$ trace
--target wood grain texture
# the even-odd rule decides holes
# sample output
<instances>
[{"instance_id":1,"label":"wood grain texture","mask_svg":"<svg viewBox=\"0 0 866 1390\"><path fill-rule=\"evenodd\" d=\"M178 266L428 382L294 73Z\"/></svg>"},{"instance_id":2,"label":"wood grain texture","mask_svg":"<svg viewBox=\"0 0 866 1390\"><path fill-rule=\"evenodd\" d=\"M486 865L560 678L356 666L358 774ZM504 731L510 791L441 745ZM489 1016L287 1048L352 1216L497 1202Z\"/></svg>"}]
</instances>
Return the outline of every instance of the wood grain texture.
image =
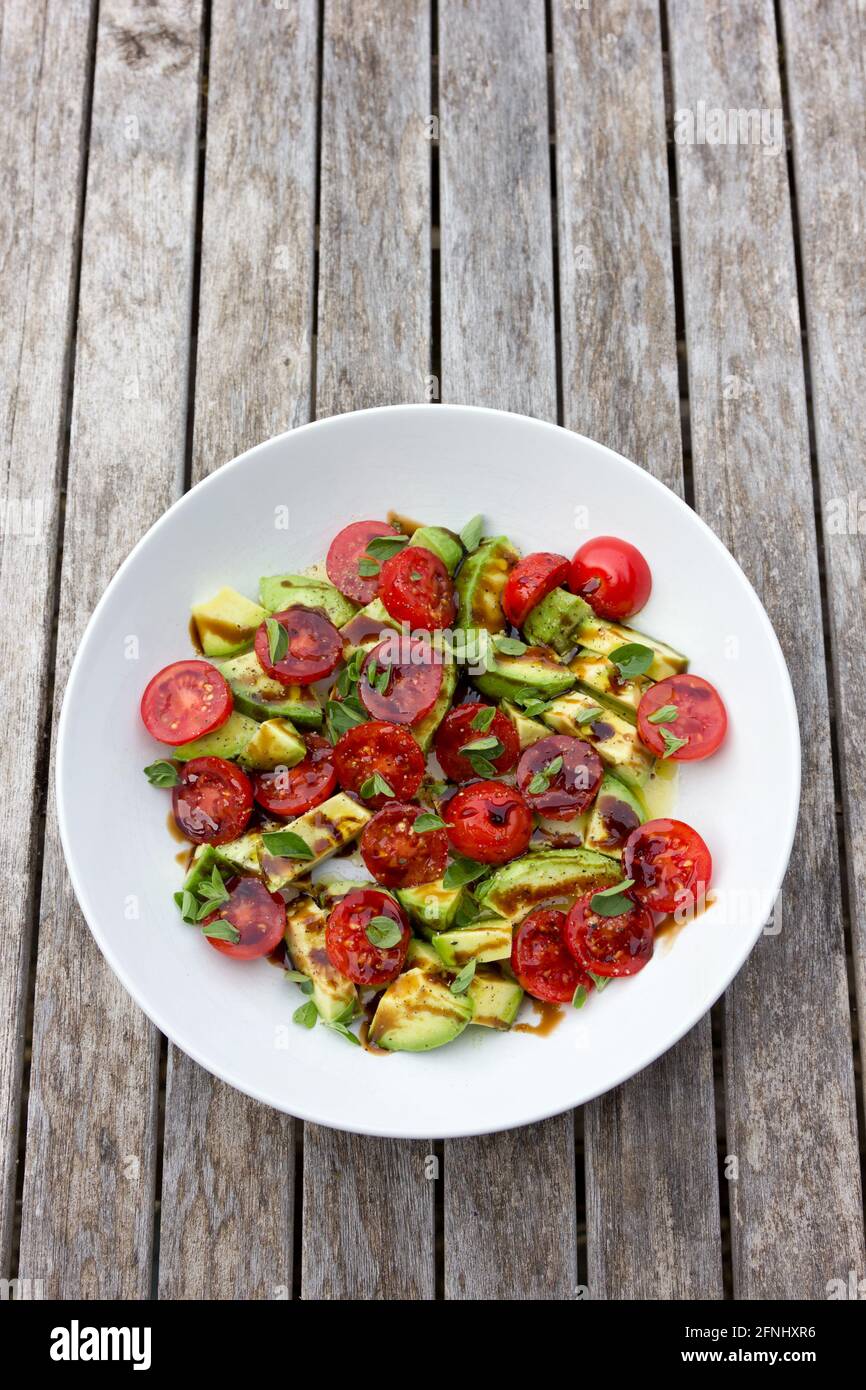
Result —
<instances>
[{"instance_id":1,"label":"wood grain texture","mask_svg":"<svg viewBox=\"0 0 866 1390\"><path fill-rule=\"evenodd\" d=\"M330 0L325 9L322 109L320 252L316 405L319 416L364 406L425 399L429 369L430 272L429 9L421 0L407 0L397 7L382 0ZM427 1144L368 1139L308 1125L304 1129L304 1175L302 1295L308 1299L431 1299L434 1295L434 1182L425 1175Z\"/></svg>"},{"instance_id":2,"label":"wood grain texture","mask_svg":"<svg viewBox=\"0 0 866 1390\"><path fill-rule=\"evenodd\" d=\"M0 668L6 674L0 695L3 728L16 730L5 749L0 776L0 836L5 847L0 934L0 1277L8 1276L16 1166L26 991L39 838L38 816L44 789L37 784L46 703L68 377L81 209L93 8L90 0L55 7L32 0L10 0L3 9L0 33L0 277L5 287L0 300L0 589L7 598L0 609Z\"/></svg>"},{"instance_id":3,"label":"wood grain texture","mask_svg":"<svg viewBox=\"0 0 866 1390\"><path fill-rule=\"evenodd\" d=\"M212 7L193 444L193 482L260 441L307 420L310 406L314 241L318 15L315 7L301 1L281 10L270 4L239 8L232 0L220 0ZM258 1103L214 1078L173 1045L169 1049L160 1234L159 1287L162 1298L254 1299L289 1296L292 1286L292 1234L294 1199L294 1125L290 1118Z\"/></svg>"},{"instance_id":4,"label":"wood grain texture","mask_svg":"<svg viewBox=\"0 0 866 1390\"><path fill-rule=\"evenodd\" d=\"M556 379L545 21L543 7L442 0L439 8L442 399L503 408L556 420ZM445 1143L445 1297L464 1299L556 1299L576 1296L577 1252L574 1134L573 1115L567 1114L518 1131Z\"/></svg>"},{"instance_id":5,"label":"wood grain texture","mask_svg":"<svg viewBox=\"0 0 866 1390\"><path fill-rule=\"evenodd\" d=\"M792 672L802 729L809 735L829 727L789 188L784 153L768 144L676 144L696 499L698 509L737 557L768 609ZM725 997L725 1047L728 1147L739 1163L738 1178L730 1183L735 1297L825 1298L829 1281L864 1267L863 1225L832 772L828 737L804 738L801 820L777 916L778 935L764 935ZM669 9L675 110L720 109L781 108L775 25L770 0L748 0L722 7L695 0L674 0Z\"/></svg>"},{"instance_id":6,"label":"wood grain texture","mask_svg":"<svg viewBox=\"0 0 866 1390\"><path fill-rule=\"evenodd\" d=\"M193 247L201 15L198 0L171 0L145 7L128 0L101 0L84 227L65 536L59 612L57 690L61 691L84 624L121 558L177 495L183 472ZM46 835L20 1262L21 1277L44 1280L45 1297L144 1297L149 1292L154 1191L158 1035L114 978L87 931L66 876L54 817Z\"/></svg>"},{"instance_id":7,"label":"wood grain texture","mask_svg":"<svg viewBox=\"0 0 866 1390\"><path fill-rule=\"evenodd\" d=\"M650 0L623 0L589 8L575 0L553 0L553 37L557 162L561 339L564 423L636 461L677 492L682 492L682 465L664 101L658 7ZM676 1047L637 1077L585 1108L588 1285L591 1298L695 1299L721 1297L722 1285L712 1046L708 1016Z\"/></svg>"},{"instance_id":8,"label":"wood grain texture","mask_svg":"<svg viewBox=\"0 0 866 1390\"><path fill-rule=\"evenodd\" d=\"M866 129L863 112L866 83L866 19L862 8L836 0L829 0L817 8L783 3L781 10L787 73L816 447L819 468L837 720L845 817L853 958L859 1017L866 1018L866 783L866 651L860 638L866 577L866 280L863 251L866 228Z\"/></svg>"}]
</instances>

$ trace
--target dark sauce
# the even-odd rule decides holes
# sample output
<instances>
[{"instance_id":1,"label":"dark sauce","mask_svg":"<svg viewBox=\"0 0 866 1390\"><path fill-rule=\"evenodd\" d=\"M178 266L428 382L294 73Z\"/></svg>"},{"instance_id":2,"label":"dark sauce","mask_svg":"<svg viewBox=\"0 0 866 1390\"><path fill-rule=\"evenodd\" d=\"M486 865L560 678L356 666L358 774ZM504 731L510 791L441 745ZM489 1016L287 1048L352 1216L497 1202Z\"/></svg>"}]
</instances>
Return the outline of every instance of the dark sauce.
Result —
<instances>
[{"instance_id":1,"label":"dark sauce","mask_svg":"<svg viewBox=\"0 0 866 1390\"><path fill-rule=\"evenodd\" d=\"M641 822L636 812L625 802L613 796L606 796L599 799L597 805L605 830L604 849L614 849L623 846L631 833Z\"/></svg>"},{"instance_id":2,"label":"dark sauce","mask_svg":"<svg viewBox=\"0 0 866 1390\"><path fill-rule=\"evenodd\" d=\"M195 652L200 655L204 655L203 649L199 635L197 624L195 618L191 617L189 623L189 628L188 628L191 644Z\"/></svg>"},{"instance_id":3,"label":"dark sauce","mask_svg":"<svg viewBox=\"0 0 866 1390\"><path fill-rule=\"evenodd\" d=\"M513 1025L511 1031L527 1033L542 1037L549 1036L561 1023L565 1017L565 1009L557 1004L538 1000L530 997L529 1002L535 1011L536 1019L535 1023L521 1023Z\"/></svg>"}]
</instances>

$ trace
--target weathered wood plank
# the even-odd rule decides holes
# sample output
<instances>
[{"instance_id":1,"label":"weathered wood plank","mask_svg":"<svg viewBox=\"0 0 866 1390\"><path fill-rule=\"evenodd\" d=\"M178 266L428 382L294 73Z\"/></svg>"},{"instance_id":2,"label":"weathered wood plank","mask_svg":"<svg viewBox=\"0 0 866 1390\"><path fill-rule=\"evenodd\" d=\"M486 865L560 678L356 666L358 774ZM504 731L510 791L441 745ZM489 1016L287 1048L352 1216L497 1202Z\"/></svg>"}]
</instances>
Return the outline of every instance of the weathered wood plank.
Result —
<instances>
[{"instance_id":1,"label":"weathered wood plank","mask_svg":"<svg viewBox=\"0 0 866 1390\"><path fill-rule=\"evenodd\" d=\"M545 20L543 6L496 6L495 13L477 1L443 0L439 8L441 247L441 346L443 399L499 407L554 420L557 410ZM451 1298L573 1298L578 1280L573 1115L568 1114L519 1131L445 1143L445 1296Z\"/></svg>"},{"instance_id":2,"label":"weathered wood plank","mask_svg":"<svg viewBox=\"0 0 866 1390\"><path fill-rule=\"evenodd\" d=\"M322 113L320 253L316 406L319 416L376 404L425 400L429 369L430 266L429 11L425 0L408 0L397 6L378 0L334 0L325 7ZM363 1298L426 1299L434 1297L433 1183L424 1172L429 1145L367 1139L307 1125L304 1132L304 1177L302 1294L306 1298Z\"/></svg>"},{"instance_id":3,"label":"weathered wood plank","mask_svg":"<svg viewBox=\"0 0 866 1390\"><path fill-rule=\"evenodd\" d=\"M128 0L101 0L84 229L65 536L58 635L58 692L85 622L121 558L177 494L183 474L197 151L197 121L201 18L199 0L168 0L145 8ZM111 974L84 926L65 873L54 819L46 836L20 1263L20 1276L44 1280L46 1297L145 1297L149 1291L154 1190L158 1035Z\"/></svg>"},{"instance_id":4,"label":"weathered wood plank","mask_svg":"<svg viewBox=\"0 0 866 1390\"><path fill-rule=\"evenodd\" d=\"M784 0L781 9L789 97L816 446L820 478L836 704L846 828L852 944L859 1016L866 1019L866 794L862 771L866 763L866 651L860 638L866 574L866 282L862 252L866 235L866 128L862 117L866 80L866 36L862 9L836 0L812 7L793 6Z\"/></svg>"},{"instance_id":5,"label":"weathered wood plank","mask_svg":"<svg viewBox=\"0 0 866 1390\"><path fill-rule=\"evenodd\" d=\"M0 668L7 675L2 688L2 725L16 731L6 748L0 773L0 836L4 845L2 924L0 931L0 1276L7 1276L12 1233L27 978L40 836L37 821L43 790L37 783L46 704L60 488L67 406L66 398L80 226L93 6L90 0L55 7L32 0L10 0L3 9L0 36L0 362L0 506L0 587L7 598L0 612Z\"/></svg>"},{"instance_id":6,"label":"weathered wood plank","mask_svg":"<svg viewBox=\"0 0 866 1390\"><path fill-rule=\"evenodd\" d=\"M631 457L679 493L683 487L664 101L658 7L652 0L618 0L603 7L581 5L578 0L553 0L553 41L556 120L563 423ZM705 1018L677 1047L631 1081L585 1108L588 1285L591 1298L712 1298L722 1294L714 1093L709 1018Z\"/></svg>"},{"instance_id":7,"label":"weathered wood plank","mask_svg":"<svg viewBox=\"0 0 866 1390\"><path fill-rule=\"evenodd\" d=\"M218 0L212 7L192 472L194 482L252 445L308 419L310 403L316 135L317 10L300 0L284 9L269 5L239 8L232 0ZM270 1298L291 1292L294 1189L294 1127L291 1119L255 1102L209 1075L177 1048L169 1046L159 1260L159 1294L165 1298Z\"/></svg>"},{"instance_id":8,"label":"weathered wood plank","mask_svg":"<svg viewBox=\"0 0 866 1390\"><path fill-rule=\"evenodd\" d=\"M788 180L782 149L742 141L733 145L677 143L677 154L696 504L744 567L769 611L792 671L804 738L801 822L779 908L778 935L765 935L726 995L725 1038L728 1150L739 1162L739 1177L730 1183L735 1296L826 1298L828 1281L865 1267L849 1015L829 739L809 735L829 728L808 437ZM674 0L670 7L674 105L677 110L773 110L781 108L776 32L771 0L747 0L720 8L695 0Z\"/></svg>"}]
</instances>

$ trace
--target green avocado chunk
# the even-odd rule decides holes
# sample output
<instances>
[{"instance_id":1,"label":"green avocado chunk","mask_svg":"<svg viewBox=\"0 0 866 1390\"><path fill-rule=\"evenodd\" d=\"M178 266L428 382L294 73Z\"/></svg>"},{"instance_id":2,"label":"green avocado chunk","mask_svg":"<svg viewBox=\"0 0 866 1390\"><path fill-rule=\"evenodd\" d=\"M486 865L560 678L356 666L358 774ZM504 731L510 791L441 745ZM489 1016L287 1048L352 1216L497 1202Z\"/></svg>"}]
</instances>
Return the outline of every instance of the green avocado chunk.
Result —
<instances>
[{"instance_id":1,"label":"green avocado chunk","mask_svg":"<svg viewBox=\"0 0 866 1390\"><path fill-rule=\"evenodd\" d=\"M501 712L507 717L514 727L517 734L521 752L541 739L549 735L549 731L546 726L528 716L518 707L507 700L503 700L500 705Z\"/></svg>"},{"instance_id":2,"label":"green avocado chunk","mask_svg":"<svg viewBox=\"0 0 866 1390\"><path fill-rule=\"evenodd\" d=\"M350 620L358 607L344 596L329 581L296 574L285 574L260 578L259 591L261 603L268 613L279 612L295 606L304 608L321 610L337 628Z\"/></svg>"},{"instance_id":3,"label":"green avocado chunk","mask_svg":"<svg viewBox=\"0 0 866 1390\"><path fill-rule=\"evenodd\" d=\"M522 626L525 638L530 644L549 646L561 656L569 652L578 644L580 630L589 618L593 617L592 610L584 600L560 587L553 590L531 609Z\"/></svg>"},{"instance_id":4,"label":"green avocado chunk","mask_svg":"<svg viewBox=\"0 0 866 1390\"><path fill-rule=\"evenodd\" d=\"M261 854L262 846L261 831L252 830L232 841L216 846L216 857L219 864L233 873L244 875L261 875Z\"/></svg>"},{"instance_id":5,"label":"green avocado chunk","mask_svg":"<svg viewBox=\"0 0 866 1390\"><path fill-rule=\"evenodd\" d=\"M638 708L643 695L653 682L644 676L627 679L621 678L617 667L607 657L583 647L569 663L569 667L576 676L579 688L590 695L595 696L602 705L610 707L631 723L635 723Z\"/></svg>"},{"instance_id":6,"label":"green avocado chunk","mask_svg":"<svg viewBox=\"0 0 866 1390\"><path fill-rule=\"evenodd\" d=\"M488 698L513 700L516 696L529 693L543 699L552 699L571 689L575 684L575 676L558 658L550 648L528 647L519 654L510 655L497 649L495 639L488 638L482 642L477 665L484 668L482 674L472 674L470 678L477 689Z\"/></svg>"},{"instance_id":7,"label":"green avocado chunk","mask_svg":"<svg viewBox=\"0 0 866 1390\"><path fill-rule=\"evenodd\" d=\"M375 1045L391 1051L421 1052L441 1046L454 1040L473 1018L474 1006L469 994L455 995L441 978L416 967L402 973L383 992L369 1030L369 1040Z\"/></svg>"},{"instance_id":8,"label":"green avocado chunk","mask_svg":"<svg viewBox=\"0 0 866 1390\"><path fill-rule=\"evenodd\" d=\"M621 865L613 858L582 848L570 849L548 849L531 852L514 860L497 870L485 887L483 893L484 906L495 911L512 924L518 922L537 907L547 902L571 902L591 889L601 889L620 881L622 876Z\"/></svg>"},{"instance_id":9,"label":"green avocado chunk","mask_svg":"<svg viewBox=\"0 0 866 1390\"><path fill-rule=\"evenodd\" d=\"M435 934L431 942L445 967L458 970L473 960L480 963L510 958L512 947L512 934L510 922L500 924L488 924Z\"/></svg>"},{"instance_id":10,"label":"green avocado chunk","mask_svg":"<svg viewBox=\"0 0 866 1390\"><path fill-rule=\"evenodd\" d=\"M320 728L324 714L315 695L308 686L286 686L268 676L262 668L254 651L219 663L219 668L231 688L236 710L257 720L266 720L277 717L287 719L300 728Z\"/></svg>"},{"instance_id":11,"label":"green avocado chunk","mask_svg":"<svg viewBox=\"0 0 866 1390\"><path fill-rule=\"evenodd\" d=\"M585 847L621 859L624 844L630 833L647 819L647 810L642 798L629 786L611 773L607 772L603 778L588 823L585 836Z\"/></svg>"},{"instance_id":12,"label":"green avocado chunk","mask_svg":"<svg viewBox=\"0 0 866 1390\"><path fill-rule=\"evenodd\" d=\"M507 979L495 971L478 969L471 981L467 992L474 1005L473 1024L501 1030L509 1030L517 1015L525 993L516 981Z\"/></svg>"},{"instance_id":13,"label":"green avocado chunk","mask_svg":"<svg viewBox=\"0 0 866 1390\"><path fill-rule=\"evenodd\" d=\"M520 558L520 552L505 535L484 540L477 549L464 560L456 581L456 590L458 601L457 627L465 629L483 628L492 633L500 633L506 631L507 623L501 604L501 595L510 572Z\"/></svg>"},{"instance_id":14,"label":"green avocado chunk","mask_svg":"<svg viewBox=\"0 0 866 1390\"><path fill-rule=\"evenodd\" d=\"M688 658L663 642L628 627L603 620L592 614L581 627L579 636L580 644L607 657L623 645L636 644L649 648L653 653L653 660L645 674L652 681L659 681L686 670L688 666Z\"/></svg>"},{"instance_id":15,"label":"green avocado chunk","mask_svg":"<svg viewBox=\"0 0 866 1390\"><path fill-rule=\"evenodd\" d=\"M415 924L428 936L451 927L461 904L465 897L465 888L446 889L440 880L396 890L397 899Z\"/></svg>"},{"instance_id":16,"label":"green avocado chunk","mask_svg":"<svg viewBox=\"0 0 866 1390\"><path fill-rule=\"evenodd\" d=\"M433 526L421 526L413 534L408 546L419 546L433 552L442 562L452 577L464 554L462 543L454 533L445 528Z\"/></svg>"},{"instance_id":17,"label":"green avocado chunk","mask_svg":"<svg viewBox=\"0 0 866 1390\"><path fill-rule=\"evenodd\" d=\"M172 748L171 753L172 758L182 761L205 756L215 756L227 759L241 758L258 729L257 722L234 709L226 722L217 729L191 742Z\"/></svg>"},{"instance_id":18,"label":"green avocado chunk","mask_svg":"<svg viewBox=\"0 0 866 1390\"><path fill-rule=\"evenodd\" d=\"M400 623L389 614L380 599L376 598L371 603L360 609L340 628L340 634L346 645L346 653L347 659L358 647L368 650L383 640L383 630L400 630Z\"/></svg>"},{"instance_id":19,"label":"green avocado chunk","mask_svg":"<svg viewBox=\"0 0 866 1390\"><path fill-rule=\"evenodd\" d=\"M217 861L216 850L212 845L205 844L197 847L182 886L183 890L195 894L205 879L209 879L213 868Z\"/></svg>"},{"instance_id":20,"label":"green avocado chunk","mask_svg":"<svg viewBox=\"0 0 866 1390\"><path fill-rule=\"evenodd\" d=\"M291 768L301 762L307 755L306 743L288 719L274 718L258 724L257 731L243 753L242 760L245 766L254 770L269 771L279 767Z\"/></svg>"},{"instance_id":21,"label":"green avocado chunk","mask_svg":"<svg viewBox=\"0 0 866 1390\"><path fill-rule=\"evenodd\" d=\"M413 937L410 941L407 951L405 968L409 969L417 967L429 973L442 975L446 970L435 948L426 941Z\"/></svg>"},{"instance_id":22,"label":"green avocado chunk","mask_svg":"<svg viewBox=\"0 0 866 1390\"><path fill-rule=\"evenodd\" d=\"M275 892L286 886L359 836L365 825L372 817L372 813L345 793L340 792L294 820L269 829L266 833L288 831L299 837L313 853L307 858L296 858L289 854L275 855L263 844L261 855L261 866L268 889Z\"/></svg>"},{"instance_id":23,"label":"green avocado chunk","mask_svg":"<svg viewBox=\"0 0 866 1390\"><path fill-rule=\"evenodd\" d=\"M285 941L293 967L308 977L313 986L311 998L322 1018L329 1023L353 1014L358 1002L357 988L331 964L327 954L325 942L327 915L308 896L302 895L288 905L286 915Z\"/></svg>"},{"instance_id":24,"label":"green avocado chunk","mask_svg":"<svg viewBox=\"0 0 866 1390\"><path fill-rule=\"evenodd\" d=\"M608 707L596 717L581 722L581 717L601 708L596 698L581 691L575 690L553 701L541 714L542 721L556 732L576 736L591 744L595 748L603 762L614 769L619 777L638 788L647 781L655 761L654 756L641 743L635 725Z\"/></svg>"},{"instance_id":25,"label":"green avocado chunk","mask_svg":"<svg viewBox=\"0 0 866 1390\"><path fill-rule=\"evenodd\" d=\"M445 653L442 668L442 681L436 701L429 713L416 725L410 726L410 730L423 752L427 753L431 748L436 731L450 708L453 699L457 681L457 667L449 653Z\"/></svg>"},{"instance_id":26,"label":"green avocado chunk","mask_svg":"<svg viewBox=\"0 0 866 1390\"><path fill-rule=\"evenodd\" d=\"M267 615L264 609L233 589L224 586L212 599L192 607L192 616L203 653L209 657L228 657L249 649L259 626Z\"/></svg>"}]
</instances>

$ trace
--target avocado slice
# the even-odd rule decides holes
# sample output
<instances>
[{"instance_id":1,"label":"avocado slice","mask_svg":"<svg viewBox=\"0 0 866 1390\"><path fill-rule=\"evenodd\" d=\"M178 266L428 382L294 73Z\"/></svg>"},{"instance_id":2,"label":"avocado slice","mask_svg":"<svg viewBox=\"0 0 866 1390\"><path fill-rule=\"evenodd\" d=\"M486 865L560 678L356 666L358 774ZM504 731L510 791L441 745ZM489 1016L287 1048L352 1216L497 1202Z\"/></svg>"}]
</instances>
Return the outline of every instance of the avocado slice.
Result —
<instances>
[{"instance_id":1,"label":"avocado slice","mask_svg":"<svg viewBox=\"0 0 866 1390\"><path fill-rule=\"evenodd\" d=\"M272 891L277 891L308 872L315 866L358 837L364 826L372 818L372 812L345 793L340 792L292 821L270 829L291 831L302 839L314 853L312 858L304 859L272 855L263 845L261 853L261 866L267 886Z\"/></svg>"},{"instance_id":2,"label":"avocado slice","mask_svg":"<svg viewBox=\"0 0 866 1390\"><path fill-rule=\"evenodd\" d=\"M380 599L376 598L371 603L360 609L345 623L340 627L340 634L346 645L346 656L348 657L359 648L369 649L378 644L382 637L383 629L391 629L400 632L400 623L389 614Z\"/></svg>"},{"instance_id":3,"label":"avocado slice","mask_svg":"<svg viewBox=\"0 0 866 1390\"><path fill-rule=\"evenodd\" d=\"M465 888L446 889L441 880L396 890L396 897L415 924L428 936L451 927L461 904L465 897Z\"/></svg>"},{"instance_id":4,"label":"avocado slice","mask_svg":"<svg viewBox=\"0 0 866 1390\"><path fill-rule=\"evenodd\" d=\"M483 889L483 904L514 925L537 907L549 901L572 901L592 888L600 889L620 881L622 877L621 865L614 859L584 848L571 849L546 849L529 853L499 868Z\"/></svg>"},{"instance_id":5,"label":"avocado slice","mask_svg":"<svg viewBox=\"0 0 866 1390\"><path fill-rule=\"evenodd\" d=\"M446 972L444 965L434 947L427 942L414 937L409 942L406 958L406 969L417 968L421 969L428 973L441 975Z\"/></svg>"},{"instance_id":6,"label":"avocado slice","mask_svg":"<svg viewBox=\"0 0 866 1390\"><path fill-rule=\"evenodd\" d=\"M530 644L549 646L560 655L564 655L578 645L581 628L593 616L591 608L584 600L560 587L553 590L531 609L523 624L523 634Z\"/></svg>"},{"instance_id":7,"label":"avocado slice","mask_svg":"<svg viewBox=\"0 0 866 1390\"><path fill-rule=\"evenodd\" d=\"M456 580L456 590L458 601L457 627L465 629L483 628L492 633L500 633L506 631L507 623L501 604L501 595L510 572L520 558L520 552L506 536L500 536L484 540L476 550L465 559Z\"/></svg>"},{"instance_id":8,"label":"avocado slice","mask_svg":"<svg viewBox=\"0 0 866 1390\"><path fill-rule=\"evenodd\" d=\"M528 647L518 655L509 655L497 650L493 640L488 638L482 644L477 665L482 668L482 674L471 675L471 681L484 696L494 699L513 699L517 695L531 692L539 698L552 699L573 688L576 678L550 648Z\"/></svg>"},{"instance_id":9,"label":"avocado slice","mask_svg":"<svg viewBox=\"0 0 866 1390\"><path fill-rule=\"evenodd\" d=\"M607 622L591 614L581 628L579 636L580 644L607 657L623 645L634 643L648 647L654 654L652 663L645 674L653 681L659 681L686 670L688 666L688 658L663 642L623 625Z\"/></svg>"},{"instance_id":10,"label":"avocado slice","mask_svg":"<svg viewBox=\"0 0 866 1390\"><path fill-rule=\"evenodd\" d=\"M436 702L428 714L416 725L410 726L410 730L423 752L429 752L437 729L447 713L453 700L457 681L457 666L447 652L442 665L442 681Z\"/></svg>"},{"instance_id":11,"label":"avocado slice","mask_svg":"<svg viewBox=\"0 0 866 1390\"><path fill-rule=\"evenodd\" d=\"M241 759L244 765L253 770L269 771L279 767L292 768L307 756L306 744L289 720L274 718L258 724L257 731L246 748Z\"/></svg>"},{"instance_id":12,"label":"avocado slice","mask_svg":"<svg viewBox=\"0 0 866 1390\"><path fill-rule=\"evenodd\" d=\"M192 607L192 617L203 653L210 657L229 657L249 649L257 629L267 616L268 612L230 587L223 587L212 599Z\"/></svg>"},{"instance_id":13,"label":"avocado slice","mask_svg":"<svg viewBox=\"0 0 866 1390\"><path fill-rule=\"evenodd\" d=\"M549 735L549 731L546 726L528 716L520 709L509 701L503 700L500 704L501 712L509 719L516 731L521 752L541 739Z\"/></svg>"},{"instance_id":14,"label":"avocado slice","mask_svg":"<svg viewBox=\"0 0 866 1390\"><path fill-rule=\"evenodd\" d=\"M323 720L322 708L311 688L297 685L287 686L269 677L262 668L254 651L217 664L219 669L230 685L236 710L257 720L265 720L276 717L290 720L297 727L315 729L321 727Z\"/></svg>"},{"instance_id":15,"label":"avocado slice","mask_svg":"<svg viewBox=\"0 0 866 1390\"><path fill-rule=\"evenodd\" d=\"M639 788L648 779L655 761L654 757L641 743L635 726L610 708L594 719L581 723L579 717L599 708L599 702L594 696L575 690L552 702L541 714L542 721L556 732L576 736L591 744L596 750L604 763L615 769L619 777Z\"/></svg>"},{"instance_id":16,"label":"avocado slice","mask_svg":"<svg viewBox=\"0 0 866 1390\"><path fill-rule=\"evenodd\" d=\"M252 830L234 840L215 847L217 863L235 874L248 875L261 875L261 856L262 848L261 831Z\"/></svg>"},{"instance_id":17,"label":"avocado slice","mask_svg":"<svg viewBox=\"0 0 866 1390\"><path fill-rule=\"evenodd\" d=\"M322 611L337 628L348 622L357 610L357 606L344 596L329 581L297 574L286 574L260 578L259 591L261 603L268 613L279 612L295 606L307 609L317 609Z\"/></svg>"},{"instance_id":18,"label":"avocado slice","mask_svg":"<svg viewBox=\"0 0 866 1390\"><path fill-rule=\"evenodd\" d=\"M496 971L478 969L470 983L467 992L474 1005L473 1024L501 1030L509 1030L517 1015L525 993L517 981L506 979Z\"/></svg>"},{"instance_id":19,"label":"avocado slice","mask_svg":"<svg viewBox=\"0 0 866 1390\"><path fill-rule=\"evenodd\" d=\"M364 889L374 888L380 891L389 891L381 889L373 880L349 879L320 880L313 885L313 891L319 905L327 914L339 902L351 892Z\"/></svg>"},{"instance_id":20,"label":"avocado slice","mask_svg":"<svg viewBox=\"0 0 866 1390\"><path fill-rule=\"evenodd\" d=\"M425 525L418 528L412 535L409 545L423 547L435 554L443 563L451 576L453 576L464 554L464 549L457 535L443 527Z\"/></svg>"},{"instance_id":21,"label":"avocado slice","mask_svg":"<svg viewBox=\"0 0 866 1390\"><path fill-rule=\"evenodd\" d=\"M569 667L576 676L579 688L597 699L602 705L610 707L631 723L635 724L638 706L643 695L653 682L645 676L626 679L620 677L618 669L608 658L583 647L569 663Z\"/></svg>"},{"instance_id":22,"label":"avocado slice","mask_svg":"<svg viewBox=\"0 0 866 1390\"><path fill-rule=\"evenodd\" d=\"M217 861L216 850L212 845L204 844L197 847L181 889L195 894L205 879L209 879L213 868Z\"/></svg>"},{"instance_id":23,"label":"avocado slice","mask_svg":"<svg viewBox=\"0 0 866 1390\"><path fill-rule=\"evenodd\" d=\"M586 828L585 843L587 848L621 859L625 841L632 830L647 820L647 810L642 798L632 788L608 771L603 778Z\"/></svg>"},{"instance_id":24,"label":"avocado slice","mask_svg":"<svg viewBox=\"0 0 866 1390\"><path fill-rule=\"evenodd\" d=\"M430 1050L450 1042L460 1034L471 1020L474 1010L473 1000L467 994L455 995L441 978L416 967L402 973L384 991L369 1029L369 1041L386 1050L417 1052Z\"/></svg>"},{"instance_id":25,"label":"avocado slice","mask_svg":"<svg viewBox=\"0 0 866 1390\"><path fill-rule=\"evenodd\" d=\"M357 988L330 963L325 946L327 915L307 895L301 895L287 906L284 939L294 968L307 976L313 984L311 998L322 1018L329 1023L354 1013L358 1003Z\"/></svg>"},{"instance_id":26,"label":"avocado slice","mask_svg":"<svg viewBox=\"0 0 866 1390\"><path fill-rule=\"evenodd\" d=\"M459 970L473 960L480 963L493 961L510 957L512 948L512 932L510 922L494 923L435 934L432 944L444 966L450 969Z\"/></svg>"},{"instance_id":27,"label":"avocado slice","mask_svg":"<svg viewBox=\"0 0 866 1390\"><path fill-rule=\"evenodd\" d=\"M204 756L215 756L227 759L232 759L241 757L258 730L257 722L234 709L226 722L217 729L195 740L171 749L171 757L181 761L185 761Z\"/></svg>"}]
</instances>

